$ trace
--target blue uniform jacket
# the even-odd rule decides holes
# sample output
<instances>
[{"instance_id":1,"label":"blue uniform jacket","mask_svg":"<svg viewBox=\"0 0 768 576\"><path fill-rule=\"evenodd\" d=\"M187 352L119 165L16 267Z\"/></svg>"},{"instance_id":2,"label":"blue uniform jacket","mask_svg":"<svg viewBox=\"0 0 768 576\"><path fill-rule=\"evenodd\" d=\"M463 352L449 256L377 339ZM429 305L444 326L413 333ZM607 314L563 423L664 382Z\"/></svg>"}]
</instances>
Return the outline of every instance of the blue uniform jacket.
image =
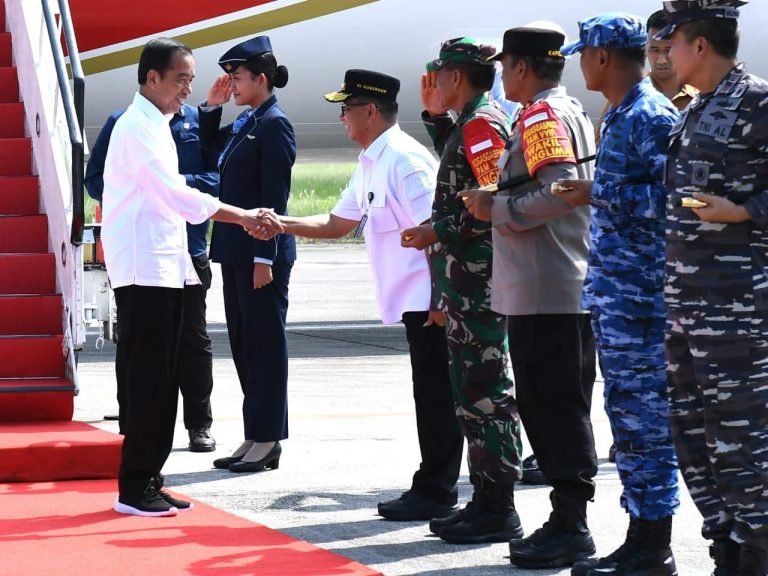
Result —
<instances>
[{"instance_id":1,"label":"blue uniform jacket","mask_svg":"<svg viewBox=\"0 0 768 576\"><path fill-rule=\"evenodd\" d=\"M664 183L665 164L671 130L678 117L678 111L665 96L654 88L647 77L634 86L619 105L608 110L603 123L591 194L590 247L583 302L584 308L610 311L632 317L651 317L663 314L663 278L665 259L664 229L667 192Z\"/></svg>"},{"instance_id":2,"label":"blue uniform jacket","mask_svg":"<svg viewBox=\"0 0 768 576\"><path fill-rule=\"evenodd\" d=\"M219 175L216 167L217 155L203 149L200 137L200 130L197 108L184 104L181 109L170 121L170 129L177 148L180 173L185 176L187 185L217 197L219 189ZM122 109L111 114L105 123L91 150L85 177L86 190L91 197L100 202L103 194L103 172L108 146L115 123L126 109ZM206 236L208 221L194 225L187 223L188 247L189 254L193 257L205 254L207 250Z\"/></svg>"},{"instance_id":3,"label":"blue uniform jacket","mask_svg":"<svg viewBox=\"0 0 768 576\"><path fill-rule=\"evenodd\" d=\"M285 215L291 186L291 170L297 155L293 127L277 102L276 96L272 96L258 108L244 112L240 117L245 123L233 132L234 123L220 128L222 108L200 112L201 135L206 148L220 153L220 198L223 202L246 209L262 207L274 209L278 214ZM238 224L215 223L210 252L211 260L224 264L240 266L252 264L255 257L276 263L293 263L296 258L295 238L291 235L279 235L269 241L260 241L249 236Z\"/></svg>"}]
</instances>

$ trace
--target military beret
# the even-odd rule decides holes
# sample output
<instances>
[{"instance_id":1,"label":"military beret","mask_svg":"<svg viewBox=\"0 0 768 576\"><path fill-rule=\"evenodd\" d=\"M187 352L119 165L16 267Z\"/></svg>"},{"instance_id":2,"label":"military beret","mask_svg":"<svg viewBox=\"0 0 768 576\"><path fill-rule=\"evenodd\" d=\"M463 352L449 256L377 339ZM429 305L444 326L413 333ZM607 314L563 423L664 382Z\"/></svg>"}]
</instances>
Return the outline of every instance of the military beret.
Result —
<instances>
[{"instance_id":1,"label":"military beret","mask_svg":"<svg viewBox=\"0 0 768 576\"><path fill-rule=\"evenodd\" d=\"M344 81L340 90L325 95L325 99L330 102L342 102L351 96L374 97L382 100L395 102L400 88L400 81L396 78L382 73L359 69L351 69L346 71Z\"/></svg>"},{"instance_id":2,"label":"military beret","mask_svg":"<svg viewBox=\"0 0 768 576\"><path fill-rule=\"evenodd\" d=\"M269 36L259 36L240 43L229 49L222 55L218 61L219 66L227 73L233 72L239 66L243 64L253 57L265 53L272 53L272 48Z\"/></svg>"},{"instance_id":3,"label":"military beret","mask_svg":"<svg viewBox=\"0 0 768 576\"><path fill-rule=\"evenodd\" d=\"M507 30L504 34L502 50L489 60L501 60L504 53L519 56L563 58L560 50L565 40L565 34L555 30L527 27L518 27Z\"/></svg>"},{"instance_id":4,"label":"military beret","mask_svg":"<svg viewBox=\"0 0 768 576\"><path fill-rule=\"evenodd\" d=\"M641 47L647 45L647 37L644 21L639 17L628 13L612 12L595 16L579 23L579 40L564 46L561 50L564 56L569 56L581 51L586 47L619 48L626 48Z\"/></svg>"},{"instance_id":5,"label":"military beret","mask_svg":"<svg viewBox=\"0 0 768 576\"><path fill-rule=\"evenodd\" d=\"M439 70L449 63L456 62L466 62L481 65L490 65L493 63L488 61L496 52L495 46L482 44L473 38L469 37L462 37L449 40L442 43L438 58L427 63L427 71L433 72Z\"/></svg>"},{"instance_id":6,"label":"military beret","mask_svg":"<svg viewBox=\"0 0 768 576\"><path fill-rule=\"evenodd\" d=\"M673 1L667 1L663 3L668 25L655 35L655 39L662 40L671 37L674 33L678 26L687 22L713 18L738 19L739 15L739 7L748 3L744 0L690 0L684 1L677 0Z\"/></svg>"}]
</instances>

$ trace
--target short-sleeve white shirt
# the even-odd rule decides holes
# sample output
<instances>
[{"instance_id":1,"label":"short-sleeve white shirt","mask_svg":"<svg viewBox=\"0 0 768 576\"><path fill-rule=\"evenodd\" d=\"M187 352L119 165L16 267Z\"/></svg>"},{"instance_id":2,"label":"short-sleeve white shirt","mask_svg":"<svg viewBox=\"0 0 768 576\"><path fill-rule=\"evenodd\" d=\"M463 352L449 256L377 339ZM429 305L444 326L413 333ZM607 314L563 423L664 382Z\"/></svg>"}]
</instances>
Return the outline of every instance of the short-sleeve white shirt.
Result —
<instances>
[{"instance_id":1,"label":"short-sleeve white shirt","mask_svg":"<svg viewBox=\"0 0 768 576\"><path fill-rule=\"evenodd\" d=\"M116 123L110 139L104 169L102 240L107 271L113 288L134 285L174 288L181 288L187 283L199 283L187 250L186 222L201 223L218 211L220 206L218 199L187 186L184 177L178 172L178 157L169 126L172 115L164 115L148 100L137 93L131 105Z\"/></svg>"},{"instance_id":2,"label":"short-sleeve white shirt","mask_svg":"<svg viewBox=\"0 0 768 576\"><path fill-rule=\"evenodd\" d=\"M383 133L360 154L358 164L348 186L331 213L341 218L360 221L367 214L367 221L364 227L364 237L373 273L381 319L384 324L399 323L404 312L420 312L430 310L431 278L426 252L400 246L400 232L430 219L436 181L437 161L427 149L395 125Z\"/></svg>"}]
</instances>

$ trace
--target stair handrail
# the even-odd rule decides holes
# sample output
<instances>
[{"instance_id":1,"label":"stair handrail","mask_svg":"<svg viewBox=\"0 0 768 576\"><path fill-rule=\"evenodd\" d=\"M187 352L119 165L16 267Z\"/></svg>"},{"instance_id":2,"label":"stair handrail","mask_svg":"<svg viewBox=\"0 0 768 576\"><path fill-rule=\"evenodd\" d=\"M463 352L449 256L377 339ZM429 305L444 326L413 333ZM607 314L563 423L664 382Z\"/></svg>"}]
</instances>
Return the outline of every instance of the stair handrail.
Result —
<instances>
[{"instance_id":1,"label":"stair handrail","mask_svg":"<svg viewBox=\"0 0 768 576\"><path fill-rule=\"evenodd\" d=\"M59 33L54 17L47 0L41 0L45 21L50 42L71 143L71 166L73 201L73 212L71 228L70 241L75 247L82 244L85 214L84 199L84 139L83 135L84 115L85 81L70 12L68 0L57 0L67 51L69 56L74 88L74 97L69 85L69 79Z\"/></svg>"}]
</instances>

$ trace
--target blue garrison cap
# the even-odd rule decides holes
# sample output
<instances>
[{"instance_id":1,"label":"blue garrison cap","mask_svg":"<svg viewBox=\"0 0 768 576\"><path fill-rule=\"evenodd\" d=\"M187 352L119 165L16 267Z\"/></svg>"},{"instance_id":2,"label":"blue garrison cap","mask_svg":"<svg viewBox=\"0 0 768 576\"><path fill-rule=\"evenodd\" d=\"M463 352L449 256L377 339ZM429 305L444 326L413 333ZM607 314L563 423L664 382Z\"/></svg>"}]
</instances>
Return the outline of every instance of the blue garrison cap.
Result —
<instances>
[{"instance_id":1,"label":"blue garrison cap","mask_svg":"<svg viewBox=\"0 0 768 576\"><path fill-rule=\"evenodd\" d=\"M240 43L231 48L220 57L218 63L226 73L233 72L236 68L244 63L249 59L255 56L272 51L271 43L269 37L265 35L253 38Z\"/></svg>"},{"instance_id":2,"label":"blue garrison cap","mask_svg":"<svg viewBox=\"0 0 768 576\"><path fill-rule=\"evenodd\" d=\"M731 19L739 19L739 7L747 4L747 0L675 0L673 1L664 1L664 10L668 25L654 36L656 40L663 40L669 38L681 24L698 20L718 18Z\"/></svg>"},{"instance_id":3,"label":"blue garrison cap","mask_svg":"<svg viewBox=\"0 0 768 576\"><path fill-rule=\"evenodd\" d=\"M619 48L629 48L646 46L647 36L644 20L632 14L617 12L612 12L595 16L579 23L579 40L564 46L561 51L564 56L569 56L581 51L586 47Z\"/></svg>"}]
</instances>

